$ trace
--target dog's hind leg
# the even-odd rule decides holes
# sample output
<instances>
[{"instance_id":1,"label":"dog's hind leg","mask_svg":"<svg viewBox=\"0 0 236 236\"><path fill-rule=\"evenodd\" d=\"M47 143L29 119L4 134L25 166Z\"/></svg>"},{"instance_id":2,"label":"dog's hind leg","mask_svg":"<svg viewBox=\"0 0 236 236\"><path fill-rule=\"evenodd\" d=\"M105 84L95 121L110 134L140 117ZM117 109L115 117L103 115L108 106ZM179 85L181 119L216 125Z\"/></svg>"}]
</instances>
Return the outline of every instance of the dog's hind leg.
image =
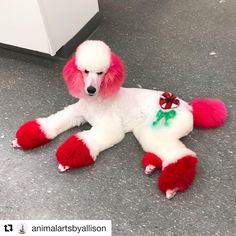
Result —
<instances>
[{"instance_id":1,"label":"dog's hind leg","mask_svg":"<svg viewBox=\"0 0 236 236\"><path fill-rule=\"evenodd\" d=\"M189 153L187 147L186 150L181 150L184 152L186 151L186 154L180 154L182 155L177 154L175 158L171 160L167 160L163 166L158 182L158 187L161 192L165 193L167 198L169 199L173 197L174 197L177 192L184 192L193 182L195 178L197 167L198 160L195 154L191 153ZM169 151L171 151L170 148Z\"/></svg>"},{"instance_id":2,"label":"dog's hind leg","mask_svg":"<svg viewBox=\"0 0 236 236\"><path fill-rule=\"evenodd\" d=\"M81 124L83 120L78 113L77 104L72 105L68 106L62 110L46 118L37 118L39 119L29 121L20 126L17 131L15 140L12 143L13 147L25 149L31 149L49 142L58 135L68 129Z\"/></svg>"},{"instance_id":3,"label":"dog's hind leg","mask_svg":"<svg viewBox=\"0 0 236 236\"><path fill-rule=\"evenodd\" d=\"M134 134L140 143L146 153L143 158L142 163L145 169L145 173L148 174L152 172L156 169L162 169L162 172L159 178L158 183L158 187L160 191L165 193L168 199L172 198L178 191L181 192L185 191L192 183L195 177L196 173L197 163L197 159L196 154L185 146L181 141L170 136L166 136L166 137L162 135L154 129L148 127L142 126L144 127L139 127L133 130Z\"/></svg>"},{"instance_id":4,"label":"dog's hind leg","mask_svg":"<svg viewBox=\"0 0 236 236\"><path fill-rule=\"evenodd\" d=\"M119 142L123 139L125 133L119 119L117 117L110 115L100 118L95 122L90 130L77 133L69 138L62 144L58 147L56 154L57 160L59 164L58 171L62 172L70 168L77 168L93 164L97 157L100 152L106 149L111 147Z\"/></svg>"}]
</instances>

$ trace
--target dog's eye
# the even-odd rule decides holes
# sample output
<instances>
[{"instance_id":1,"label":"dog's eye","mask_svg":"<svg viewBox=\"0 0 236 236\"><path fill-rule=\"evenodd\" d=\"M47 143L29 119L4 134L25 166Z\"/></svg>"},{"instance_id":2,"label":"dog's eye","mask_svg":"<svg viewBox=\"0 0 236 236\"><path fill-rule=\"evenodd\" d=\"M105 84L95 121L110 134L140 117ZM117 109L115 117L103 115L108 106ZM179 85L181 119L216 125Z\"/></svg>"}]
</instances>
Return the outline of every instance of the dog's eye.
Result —
<instances>
[{"instance_id":1,"label":"dog's eye","mask_svg":"<svg viewBox=\"0 0 236 236\"><path fill-rule=\"evenodd\" d=\"M85 69L86 70L84 71L87 75L89 72L89 71Z\"/></svg>"},{"instance_id":2,"label":"dog's eye","mask_svg":"<svg viewBox=\"0 0 236 236\"><path fill-rule=\"evenodd\" d=\"M97 72L97 75L99 75L103 74L103 72Z\"/></svg>"}]
</instances>

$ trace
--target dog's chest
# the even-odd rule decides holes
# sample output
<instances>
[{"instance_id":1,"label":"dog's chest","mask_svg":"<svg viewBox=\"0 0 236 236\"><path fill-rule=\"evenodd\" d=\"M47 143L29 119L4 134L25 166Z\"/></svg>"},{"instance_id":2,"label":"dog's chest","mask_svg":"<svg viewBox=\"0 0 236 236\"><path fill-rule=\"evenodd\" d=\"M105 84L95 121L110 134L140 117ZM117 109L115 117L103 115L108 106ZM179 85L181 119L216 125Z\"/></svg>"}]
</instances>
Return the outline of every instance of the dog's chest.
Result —
<instances>
[{"instance_id":1,"label":"dog's chest","mask_svg":"<svg viewBox=\"0 0 236 236\"><path fill-rule=\"evenodd\" d=\"M104 104L104 102L102 101L96 102L98 101L93 100L95 101L80 101L79 107L80 111L81 114L86 121L92 125L96 120L101 118L108 113L107 112L108 110L111 114L112 113L111 109L110 104Z\"/></svg>"},{"instance_id":2,"label":"dog's chest","mask_svg":"<svg viewBox=\"0 0 236 236\"><path fill-rule=\"evenodd\" d=\"M123 126L125 131L128 132L132 130L134 126L141 122L153 111L154 107L156 107L155 102L157 94L151 91L147 94L147 90L144 95L142 90L124 89L122 88L118 95L113 98L107 99L88 99L80 100L79 104L79 108L82 115L86 121L92 125L98 120L104 118L104 116L113 118L114 116L118 117Z\"/></svg>"}]
</instances>

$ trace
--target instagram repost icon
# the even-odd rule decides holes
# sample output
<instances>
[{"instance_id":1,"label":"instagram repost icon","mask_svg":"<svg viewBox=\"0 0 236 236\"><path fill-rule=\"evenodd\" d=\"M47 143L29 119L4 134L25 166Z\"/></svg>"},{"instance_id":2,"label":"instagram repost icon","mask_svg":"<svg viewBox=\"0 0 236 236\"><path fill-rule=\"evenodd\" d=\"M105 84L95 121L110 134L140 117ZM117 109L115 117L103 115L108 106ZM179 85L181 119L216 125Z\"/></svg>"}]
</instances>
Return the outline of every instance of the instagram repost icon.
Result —
<instances>
[{"instance_id":1,"label":"instagram repost icon","mask_svg":"<svg viewBox=\"0 0 236 236\"><path fill-rule=\"evenodd\" d=\"M27 230L27 225L24 223L19 223L17 226L17 232L20 234L26 234Z\"/></svg>"},{"instance_id":2,"label":"instagram repost icon","mask_svg":"<svg viewBox=\"0 0 236 236\"><path fill-rule=\"evenodd\" d=\"M4 225L4 228L5 232L12 232L13 230L13 225L11 224L6 224L8 225Z\"/></svg>"}]
</instances>

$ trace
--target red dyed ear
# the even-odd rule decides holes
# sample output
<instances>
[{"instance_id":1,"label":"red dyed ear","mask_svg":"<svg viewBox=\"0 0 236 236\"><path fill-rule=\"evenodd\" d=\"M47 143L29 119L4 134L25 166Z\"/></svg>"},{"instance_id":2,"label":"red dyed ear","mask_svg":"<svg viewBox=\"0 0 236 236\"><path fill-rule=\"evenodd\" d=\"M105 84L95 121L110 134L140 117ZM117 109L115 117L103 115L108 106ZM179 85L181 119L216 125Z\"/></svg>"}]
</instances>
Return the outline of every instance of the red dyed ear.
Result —
<instances>
[{"instance_id":1,"label":"red dyed ear","mask_svg":"<svg viewBox=\"0 0 236 236\"><path fill-rule=\"evenodd\" d=\"M75 56L73 56L66 64L63 69L63 76L66 83L69 91L72 96L76 97L80 97L81 93L83 92L84 84L83 76L80 70L79 71L75 63Z\"/></svg>"},{"instance_id":2,"label":"red dyed ear","mask_svg":"<svg viewBox=\"0 0 236 236\"><path fill-rule=\"evenodd\" d=\"M125 77L125 70L123 61L115 54L112 51L111 56L111 64L106 74L105 75L101 84L100 91L100 95L101 93L102 97L106 97L111 96L117 93L122 85L124 81Z\"/></svg>"}]
</instances>

